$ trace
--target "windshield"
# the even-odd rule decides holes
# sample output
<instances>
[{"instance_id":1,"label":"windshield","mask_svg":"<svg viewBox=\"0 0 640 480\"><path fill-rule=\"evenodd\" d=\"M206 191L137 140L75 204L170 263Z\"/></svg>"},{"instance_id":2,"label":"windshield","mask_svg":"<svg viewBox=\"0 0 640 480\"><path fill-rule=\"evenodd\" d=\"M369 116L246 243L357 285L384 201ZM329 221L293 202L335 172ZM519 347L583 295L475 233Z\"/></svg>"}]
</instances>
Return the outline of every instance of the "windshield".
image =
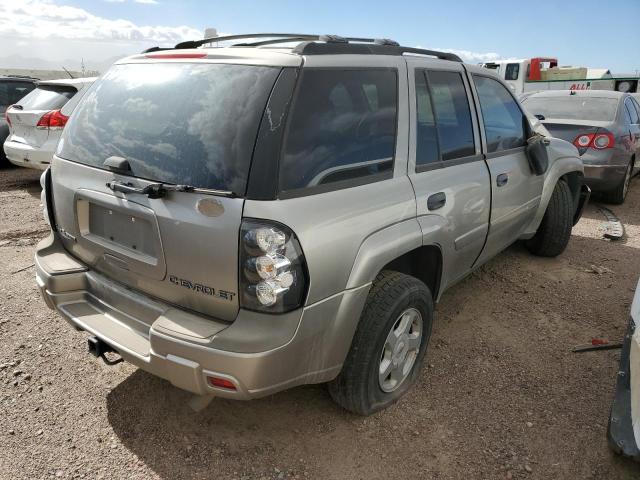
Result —
<instances>
[{"instance_id":1,"label":"windshield","mask_svg":"<svg viewBox=\"0 0 640 480\"><path fill-rule=\"evenodd\" d=\"M199 63L155 63L115 65L91 87L75 111L64 131L57 153L58 157L101 168L108 157L115 156L128 160L134 176L161 182L190 185L200 188L228 190L240 195L244 194L253 149L260 120L270 91L281 68L242 65Z\"/></svg>"},{"instance_id":2,"label":"windshield","mask_svg":"<svg viewBox=\"0 0 640 480\"><path fill-rule=\"evenodd\" d=\"M557 97L531 96L524 99L522 103L529 112L535 115L543 115L547 120L552 118L557 119L589 120L600 121L613 121L617 110L618 100L614 98L590 97L576 95L568 96L564 97Z\"/></svg>"}]
</instances>

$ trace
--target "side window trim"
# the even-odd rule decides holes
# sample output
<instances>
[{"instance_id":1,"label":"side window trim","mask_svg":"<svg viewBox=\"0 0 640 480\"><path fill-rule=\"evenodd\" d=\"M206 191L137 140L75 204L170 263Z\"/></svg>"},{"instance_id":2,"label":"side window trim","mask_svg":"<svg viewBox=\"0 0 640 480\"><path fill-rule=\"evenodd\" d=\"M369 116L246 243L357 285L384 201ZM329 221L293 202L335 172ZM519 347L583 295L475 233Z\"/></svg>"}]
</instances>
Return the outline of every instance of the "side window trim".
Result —
<instances>
[{"instance_id":1,"label":"side window trim","mask_svg":"<svg viewBox=\"0 0 640 480\"><path fill-rule=\"evenodd\" d=\"M473 155L467 156L453 159L424 164L420 165L416 165L415 173L422 173L430 171L464 164L471 163L478 161L482 161L484 157L482 154L475 154Z\"/></svg>"},{"instance_id":2,"label":"side window trim","mask_svg":"<svg viewBox=\"0 0 640 480\"><path fill-rule=\"evenodd\" d=\"M415 171L416 173L432 169L434 168L421 168L424 167L428 167L432 165L437 166L443 162L439 136L437 132L438 125L437 122L435 109L433 101L433 97L427 73L427 68L420 67L415 69L415 72L421 75L425 82L427 93L429 97L430 105L436 132L436 137L435 137L438 153L438 159L434 162L418 165L417 160L417 150L418 132L416 128L415 140L416 146ZM414 82L416 117L415 123L417 128L417 119L418 115L417 106L417 91L415 88L415 73L414 76Z\"/></svg>"}]
</instances>

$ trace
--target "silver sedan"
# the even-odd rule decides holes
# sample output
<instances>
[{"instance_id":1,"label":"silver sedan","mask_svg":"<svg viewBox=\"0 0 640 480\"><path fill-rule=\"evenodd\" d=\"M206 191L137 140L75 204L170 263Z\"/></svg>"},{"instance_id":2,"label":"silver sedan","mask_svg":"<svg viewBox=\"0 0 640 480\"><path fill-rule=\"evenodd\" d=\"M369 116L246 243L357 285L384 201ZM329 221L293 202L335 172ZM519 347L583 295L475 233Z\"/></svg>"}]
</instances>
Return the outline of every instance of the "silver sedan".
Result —
<instances>
[{"instance_id":1,"label":"silver sedan","mask_svg":"<svg viewBox=\"0 0 640 480\"><path fill-rule=\"evenodd\" d=\"M555 90L535 93L522 100L523 106L540 120L553 136L566 140L574 144L578 150L584 165L585 182L595 192L601 192L609 203L620 204L624 202L632 176L640 170L640 104L632 95L620 92L591 90L579 91L565 91Z\"/></svg>"}]
</instances>

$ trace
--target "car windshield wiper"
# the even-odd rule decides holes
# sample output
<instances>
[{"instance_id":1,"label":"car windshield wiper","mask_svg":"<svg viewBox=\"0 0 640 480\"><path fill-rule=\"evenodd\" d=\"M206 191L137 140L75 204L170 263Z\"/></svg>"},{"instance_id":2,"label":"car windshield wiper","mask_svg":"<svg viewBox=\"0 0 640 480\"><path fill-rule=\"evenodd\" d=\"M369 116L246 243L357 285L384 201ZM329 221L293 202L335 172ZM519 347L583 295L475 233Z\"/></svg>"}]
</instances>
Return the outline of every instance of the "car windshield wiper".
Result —
<instances>
[{"instance_id":1,"label":"car windshield wiper","mask_svg":"<svg viewBox=\"0 0 640 480\"><path fill-rule=\"evenodd\" d=\"M234 192L230 191L211 189L199 188L189 185L181 185L162 183L153 183L141 188L137 187L130 183L125 183L117 181L106 182L106 186L112 190L123 193L139 194L146 195L151 199L164 198L168 192L179 192L200 193L228 197L232 198L236 196Z\"/></svg>"}]
</instances>

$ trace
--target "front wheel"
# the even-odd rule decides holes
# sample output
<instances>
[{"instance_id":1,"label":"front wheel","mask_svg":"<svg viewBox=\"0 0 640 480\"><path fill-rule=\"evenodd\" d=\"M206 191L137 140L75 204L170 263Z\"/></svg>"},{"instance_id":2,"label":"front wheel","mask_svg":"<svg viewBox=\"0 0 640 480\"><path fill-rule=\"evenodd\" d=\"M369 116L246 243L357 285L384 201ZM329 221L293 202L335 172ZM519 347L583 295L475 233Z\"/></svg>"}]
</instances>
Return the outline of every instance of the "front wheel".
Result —
<instances>
[{"instance_id":1,"label":"front wheel","mask_svg":"<svg viewBox=\"0 0 640 480\"><path fill-rule=\"evenodd\" d=\"M329 391L334 401L349 411L363 415L369 415L392 404L409 390L421 369L431 332L433 313L433 302L431 293L425 284L413 277L395 271L383 271L378 276L372 286L348 355L341 372L336 379L329 383Z\"/></svg>"},{"instance_id":2,"label":"front wheel","mask_svg":"<svg viewBox=\"0 0 640 480\"><path fill-rule=\"evenodd\" d=\"M539 256L550 257L554 257L560 254L565 250L570 238L573 222L575 207L572 194L568 184L564 180L559 180L556 185L550 199L542 221L534 237L527 241L526 245L530 252Z\"/></svg>"}]
</instances>

